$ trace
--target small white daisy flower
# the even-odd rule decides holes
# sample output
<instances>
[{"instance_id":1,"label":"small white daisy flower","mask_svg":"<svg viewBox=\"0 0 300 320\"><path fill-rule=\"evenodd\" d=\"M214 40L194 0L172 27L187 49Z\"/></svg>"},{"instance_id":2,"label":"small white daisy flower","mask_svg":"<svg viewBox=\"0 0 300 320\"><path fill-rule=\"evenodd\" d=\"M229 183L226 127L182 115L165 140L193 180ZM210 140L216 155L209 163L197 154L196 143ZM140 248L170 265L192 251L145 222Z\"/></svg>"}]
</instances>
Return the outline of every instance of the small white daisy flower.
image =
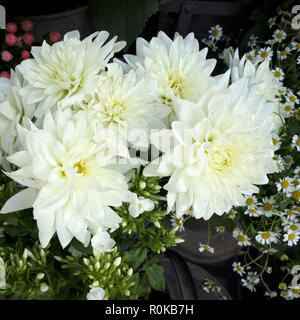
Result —
<instances>
[{"instance_id":1,"label":"small white daisy flower","mask_svg":"<svg viewBox=\"0 0 300 320\"><path fill-rule=\"evenodd\" d=\"M257 198L253 195L254 196L250 196L246 198L245 197L245 202L248 208L254 208L257 202Z\"/></svg>"},{"instance_id":2,"label":"small white daisy flower","mask_svg":"<svg viewBox=\"0 0 300 320\"><path fill-rule=\"evenodd\" d=\"M263 244L263 245L267 244L268 245L272 243L277 243L278 239L277 240L278 234L270 231L259 231L255 238L255 240L259 243Z\"/></svg>"},{"instance_id":3,"label":"small white daisy flower","mask_svg":"<svg viewBox=\"0 0 300 320\"><path fill-rule=\"evenodd\" d=\"M233 262L232 267L233 265L233 270L239 274L240 276L244 276L242 275L246 273L245 272L243 265L242 267L240 262L236 263L238 262Z\"/></svg>"},{"instance_id":4,"label":"small white daisy flower","mask_svg":"<svg viewBox=\"0 0 300 320\"><path fill-rule=\"evenodd\" d=\"M172 214L171 219L171 223L173 227L178 227L178 231L181 232L185 230L183 223L183 222L182 218L177 218L175 214Z\"/></svg>"},{"instance_id":5,"label":"small white daisy flower","mask_svg":"<svg viewBox=\"0 0 300 320\"><path fill-rule=\"evenodd\" d=\"M242 230L236 229L238 230L234 230L232 234L234 238L238 241L238 245L241 246L247 246L251 245L251 242L248 240L250 240L248 236L241 231Z\"/></svg>"},{"instance_id":6,"label":"small white daisy flower","mask_svg":"<svg viewBox=\"0 0 300 320\"><path fill-rule=\"evenodd\" d=\"M261 48L258 53L258 58L259 56L260 61L270 61L273 55L273 53L270 47L264 47L266 48Z\"/></svg>"},{"instance_id":7,"label":"small white daisy flower","mask_svg":"<svg viewBox=\"0 0 300 320\"><path fill-rule=\"evenodd\" d=\"M251 217L258 217L262 215L262 212L261 211L256 209L257 208L249 208L249 209L245 211L245 215L249 215Z\"/></svg>"},{"instance_id":8,"label":"small white daisy flower","mask_svg":"<svg viewBox=\"0 0 300 320\"><path fill-rule=\"evenodd\" d=\"M146 199L143 197L136 197L138 196L134 193L132 193L129 200L130 204L128 210L131 216L135 218L139 216L141 214L146 211L150 211L154 209L154 204L150 199Z\"/></svg>"},{"instance_id":9,"label":"small white daisy flower","mask_svg":"<svg viewBox=\"0 0 300 320\"><path fill-rule=\"evenodd\" d=\"M300 285L290 285L288 289L288 296L290 299L299 298L300 296Z\"/></svg>"},{"instance_id":10,"label":"small white daisy flower","mask_svg":"<svg viewBox=\"0 0 300 320\"><path fill-rule=\"evenodd\" d=\"M216 231L220 233L224 233L225 231L225 227L223 226L218 226L217 228L216 226Z\"/></svg>"},{"instance_id":11,"label":"small white daisy flower","mask_svg":"<svg viewBox=\"0 0 300 320\"><path fill-rule=\"evenodd\" d=\"M283 171L284 170L285 170L283 159L276 159L275 161L278 168L278 172L277 170L278 173Z\"/></svg>"},{"instance_id":12,"label":"small white daisy flower","mask_svg":"<svg viewBox=\"0 0 300 320\"><path fill-rule=\"evenodd\" d=\"M278 67L276 67L276 68L272 70L274 77L278 82L281 82L284 78L284 73L282 69Z\"/></svg>"},{"instance_id":13,"label":"small white daisy flower","mask_svg":"<svg viewBox=\"0 0 300 320\"><path fill-rule=\"evenodd\" d=\"M291 51L289 47L287 47L282 50L277 51L277 56L278 56L280 60L284 60L288 57L287 56L290 52Z\"/></svg>"},{"instance_id":14,"label":"small white daisy flower","mask_svg":"<svg viewBox=\"0 0 300 320\"><path fill-rule=\"evenodd\" d=\"M267 291L266 293L265 291L265 296L268 296L272 298L277 296L277 292L275 291Z\"/></svg>"},{"instance_id":15,"label":"small white daisy flower","mask_svg":"<svg viewBox=\"0 0 300 320\"><path fill-rule=\"evenodd\" d=\"M300 177L300 166L298 166L294 169L293 173L298 177Z\"/></svg>"},{"instance_id":16,"label":"small white daisy flower","mask_svg":"<svg viewBox=\"0 0 300 320\"><path fill-rule=\"evenodd\" d=\"M298 152L299 150L300 152L300 137L298 135L294 135L292 139L292 147L296 148Z\"/></svg>"},{"instance_id":17,"label":"small white daisy flower","mask_svg":"<svg viewBox=\"0 0 300 320\"><path fill-rule=\"evenodd\" d=\"M231 209L228 213L229 218L233 220L234 219L236 218L236 212L235 211Z\"/></svg>"},{"instance_id":18,"label":"small white daisy flower","mask_svg":"<svg viewBox=\"0 0 300 320\"><path fill-rule=\"evenodd\" d=\"M288 155L283 158L285 166L287 169L291 169L290 168L294 162L294 160L292 156L290 155Z\"/></svg>"},{"instance_id":19,"label":"small white daisy flower","mask_svg":"<svg viewBox=\"0 0 300 320\"><path fill-rule=\"evenodd\" d=\"M199 250L200 252L207 251L213 254L214 252L214 248L206 244L199 243Z\"/></svg>"},{"instance_id":20,"label":"small white daisy flower","mask_svg":"<svg viewBox=\"0 0 300 320\"><path fill-rule=\"evenodd\" d=\"M299 240L300 236L299 233L293 232L289 232L291 233L284 234L284 238L283 241L288 242L288 246L292 246L297 244Z\"/></svg>"},{"instance_id":21,"label":"small white daisy flower","mask_svg":"<svg viewBox=\"0 0 300 320\"><path fill-rule=\"evenodd\" d=\"M271 28L275 25L276 21L276 17L272 17L268 19L268 23L270 29Z\"/></svg>"},{"instance_id":22,"label":"small white daisy flower","mask_svg":"<svg viewBox=\"0 0 300 320\"><path fill-rule=\"evenodd\" d=\"M274 206L275 200L271 198L266 198L268 197L264 198L263 197L260 210L262 211L265 216L269 217L273 216L274 208Z\"/></svg>"},{"instance_id":23,"label":"small white daisy flower","mask_svg":"<svg viewBox=\"0 0 300 320\"><path fill-rule=\"evenodd\" d=\"M294 221L298 218L299 212L294 208L292 209L287 209L284 211L284 215L287 220L291 220Z\"/></svg>"},{"instance_id":24,"label":"small white daisy flower","mask_svg":"<svg viewBox=\"0 0 300 320\"><path fill-rule=\"evenodd\" d=\"M286 100L290 103L295 104L299 104L299 100L297 96L292 92L294 91L289 90L286 96Z\"/></svg>"},{"instance_id":25,"label":"small white daisy flower","mask_svg":"<svg viewBox=\"0 0 300 320\"><path fill-rule=\"evenodd\" d=\"M298 42L292 42L291 45L291 50L293 50L300 51L300 43Z\"/></svg>"},{"instance_id":26,"label":"small white daisy flower","mask_svg":"<svg viewBox=\"0 0 300 320\"><path fill-rule=\"evenodd\" d=\"M211 40L215 40L217 41L221 39L223 32L222 27L218 26L220 25L214 25L216 26L212 26L209 31L209 38L213 39Z\"/></svg>"},{"instance_id":27,"label":"small white daisy flower","mask_svg":"<svg viewBox=\"0 0 300 320\"><path fill-rule=\"evenodd\" d=\"M276 148L277 151L280 147L281 145L281 139L278 134L274 133L272 137L272 140L273 144Z\"/></svg>"},{"instance_id":28,"label":"small white daisy flower","mask_svg":"<svg viewBox=\"0 0 300 320\"><path fill-rule=\"evenodd\" d=\"M252 35L249 37L248 46L253 47L256 45L257 37L253 35Z\"/></svg>"},{"instance_id":29,"label":"small white daisy flower","mask_svg":"<svg viewBox=\"0 0 300 320\"><path fill-rule=\"evenodd\" d=\"M287 104L282 104L281 107L281 114L284 118L288 118L288 117L292 116L294 109L294 105L291 103L285 103Z\"/></svg>"},{"instance_id":30,"label":"small white daisy flower","mask_svg":"<svg viewBox=\"0 0 300 320\"><path fill-rule=\"evenodd\" d=\"M285 31L281 30L278 29L274 32L273 37L275 41L280 43L281 42L285 39L287 35Z\"/></svg>"},{"instance_id":31,"label":"small white daisy flower","mask_svg":"<svg viewBox=\"0 0 300 320\"><path fill-rule=\"evenodd\" d=\"M278 181L280 182L276 182L276 186L278 190L278 191L282 191L284 193L288 195L293 191L294 187L292 184L292 179L289 177L285 177L287 178L282 178Z\"/></svg>"},{"instance_id":32,"label":"small white daisy flower","mask_svg":"<svg viewBox=\"0 0 300 320\"><path fill-rule=\"evenodd\" d=\"M288 220L281 224L284 226L284 231L288 233L298 233L296 234L300 233L300 225L299 223Z\"/></svg>"}]
</instances>

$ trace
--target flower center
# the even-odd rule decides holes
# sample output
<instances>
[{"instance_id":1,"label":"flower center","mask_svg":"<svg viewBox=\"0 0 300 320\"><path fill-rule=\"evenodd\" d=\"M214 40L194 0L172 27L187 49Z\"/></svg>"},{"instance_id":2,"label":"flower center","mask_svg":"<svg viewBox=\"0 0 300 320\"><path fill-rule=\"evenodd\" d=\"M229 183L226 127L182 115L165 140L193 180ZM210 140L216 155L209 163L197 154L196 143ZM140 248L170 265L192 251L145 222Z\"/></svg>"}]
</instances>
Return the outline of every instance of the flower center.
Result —
<instances>
[{"instance_id":1,"label":"flower center","mask_svg":"<svg viewBox=\"0 0 300 320\"><path fill-rule=\"evenodd\" d=\"M248 198L246 201L246 203L249 207L250 206L254 204L254 200L252 198Z\"/></svg>"},{"instance_id":2,"label":"flower center","mask_svg":"<svg viewBox=\"0 0 300 320\"><path fill-rule=\"evenodd\" d=\"M182 226L182 222L181 219L176 219L175 221L178 226Z\"/></svg>"},{"instance_id":3,"label":"flower center","mask_svg":"<svg viewBox=\"0 0 300 320\"><path fill-rule=\"evenodd\" d=\"M294 191L293 193L292 191L292 196L295 200L299 200L300 198L300 191Z\"/></svg>"},{"instance_id":4,"label":"flower center","mask_svg":"<svg viewBox=\"0 0 300 320\"><path fill-rule=\"evenodd\" d=\"M267 51L265 51L261 53L261 57L264 59L268 57L268 55L269 55Z\"/></svg>"},{"instance_id":5,"label":"flower center","mask_svg":"<svg viewBox=\"0 0 300 320\"><path fill-rule=\"evenodd\" d=\"M280 52L281 57L282 56L286 56L287 55L287 51L285 50L284 50Z\"/></svg>"},{"instance_id":6,"label":"flower center","mask_svg":"<svg viewBox=\"0 0 300 320\"><path fill-rule=\"evenodd\" d=\"M184 90L183 85L185 78L183 74L180 70L174 70L169 73L168 78L169 87L171 88L174 93L176 97L183 98L184 96Z\"/></svg>"},{"instance_id":7,"label":"flower center","mask_svg":"<svg viewBox=\"0 0 300 320\"><path fill-rule=\"evenodd\" d=\"M289 234L288 239L289 240L294 240L295 239L295 235L296 234L293 233Z\"/></svg>"},{"instance_id":8,"label":"flower center","mask_svg":"<svg viewBox=\"0 0 300 320\"><path fill-rule=\"evenodd\" d=\"M237 240L241 242L245 242L245 237L242 235L238 235L237 238Z\"/></svg>"},{"instance_id":9,"label":"flower center","mask_svg":"<svg viewBox=\"0 0 300 320\"><path fill-rule=\"evenodd\" d=\"M269 232L265 232L261 234L261 237L264 239L268 239L272 236L271 235Z\"/></svg>"},{"instance_id":10,"label":"flower center","mask_svg":"<svg viewBox=\"0 0 300 320\"><path fill-rule=\"evenodd\" d=\"M282 181L281 185L283 189L285 189L289 187L289 182L287 180L283 180L285 181Z\"/></svg>"},{"instance_id":11,"label":"flower center","mask_svg":"<svg viewBox=\"0 0 300 320\"><path fill-rule=\"evenodd\" d=\"M73 166L73 168L77 168L77 173L79 174L83 174L81 175L86 176L87 174L87 167L85 162L84 161L80 161L76 163Z\"/></svg>"},{"instance_id":12,"label":"flower center","mask_svg":"<svg viewBox=\"0 0 300 320\"><path fill-rule=\"evenodd\" d=\"M263 209L266 211L270 211L272 209L272 205L270 203L266 203L263 205Z\"/></svg>"},{"instance_id":13,"label":"flower center","mask_svg":"<svg viewBox=\"0 0 300 320\"><path fill-rule=\"evenodd\" d=\"M280 71L276 71L275 73L274 71L274 75L276 78L280 78L281 76L281 75Z\"/></svg>"}]
</instances>

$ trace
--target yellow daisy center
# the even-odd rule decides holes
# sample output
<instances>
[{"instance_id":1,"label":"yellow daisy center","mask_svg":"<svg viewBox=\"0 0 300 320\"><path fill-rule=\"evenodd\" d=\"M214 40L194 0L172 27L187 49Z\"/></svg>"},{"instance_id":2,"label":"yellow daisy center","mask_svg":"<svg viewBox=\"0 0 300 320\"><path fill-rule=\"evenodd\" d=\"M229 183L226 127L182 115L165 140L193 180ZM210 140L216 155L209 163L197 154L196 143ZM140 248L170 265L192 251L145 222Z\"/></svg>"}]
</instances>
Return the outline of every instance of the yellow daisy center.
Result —
<instances>
[{"instance_id":1,"label":"yellow daisy center","mask_svg":"<svg viewBox=\"0 0 300 320\"><path fill-rule=\"evenodd\" d=\"M218 29L214 29L212 33L214 37L215 36L218 36L219 34L219 30Z\"/></svg>"},{"instance_id":2,"label":"yellow daisy center","mask_svg":"<svg viewBox=\"0 0 300 320\"><path fill-rule=\"evenodd\" d=\"M291 106L288 105L284 107L285 111L290 111L291 110Z\"/></svg>"},{"instance_id":3,"label":"yellow daisy center","mask_svg":"<svg viewBox=\"0 0 300 320\"><path fill-rule=\"evenodd\" d=\"M175 221L178 226L182 226L182 222L181 219L176 219Z\"/></svg>"},{"instance_id":4,"label":"yellow daisy center","mask_svg":"<svg viewBox=\"0 0 300 320\"><path fill-rule=\"evenodd\" d=\"M300 199L300 191L295 191L291 193L293 194L292 195L293 199L298 200Z\"/></svg>"},{"instance_id":5,"label":"yellow daisy center","mask_svg":"<svg viewBox=\"0 0 300 320\"><path fill-rule=\"evenodd\" d=\"M296 48L300 50L300 43L297 43L296 46Z\"/></svg>"},{"instance_id":6,"label":"yellow daisy center","mask_svg":"<svg viewBox=\"0 0 300 320\"><path fill-rule=\"evenodd\" d=\"M264 203L263 208L265 211L270 211L272 209L272 205L269 203Z\"/></svg>"},{"instance_id":7,"label":"yellow daisy center","mask_svg":"<svg viewBox=\"0 0 300 320\"><path fill-rule=\"evenodd\" d=\"M289 100L294 103L296 100L295 96L289 96Z\"/></svg>"},{"instance_id":8,"label":"yellow daisy center","mask_svg":"<svg viewBox=\"0 0 300 320\"><path fill-rule=\"evenodd\" d=\"M264 51L261 53L261 57L264 59L268 57L269 55L270 54L266 51Z\"/></svg>"},{"instance_id":9,"label":"yellow daisy center","mask_svg":"<svg viewBox=\"0 0 300 320\"><path fill-rule=\"evenodd\" d=\"M274 75L276 78L280 78L281 76L281 75L280 71L276 71L275 70Z\"/></svg>"},{"instance_id":10,"label":"yellow daisy center","mask_svg":"<svg viewBox=\"0 0 300 320\"><path fill-rule=\"evenodd\" d=\"M77 173L79 174L83 174L84 176L86 175L87 167L85 162L84 161L80 161L76 163L73 166L73 168L77 168Z\"/></svg>"},{"instance_id":11,"label":"yellow daisy center","mask_svg":"<svg viewBox=\"0 0 300 320\"><path fill-rule=\"evenodd\" d=\"M281 57L282 56L286 56L287 55L287 51L285 50L284 50L280 52Z\"/></svg>"},{"instance_id":12,"label":"yellow daisy center","mask_svg":"<svg viewBox=\"0 0 300 320\"><path fill-rule=\"evenodd\" d=\"M261 234L261 237L264 239L268 239L272 236L271 235L269 232L265 232Z\"/></svg>"},{"instance_id":13,"label":"yellow daisy center","mask_svg":"<svg viewBox=\"0 0 300 320\"><path fill-rule=\"evenodd\" d=\"M281 185L283 189L285 189L289 187L289 182L286 180L285 180L281 182Z\"/></svg>"},{"instance_id":14,"label":"yellow daisy center","mask_svg":"<svg viewBox=\"0 0 300 320\"><path fill-rule=\"evenodd\" d=\"M279 40L280 39L283 37L282 33L277 33L276 36Z\"/></svg>"},{"instance_id":15,"label":"yellow daisy center","mask_svg":"<svg viewBox=\"0 0 300 320\"><path fill-rule=\"evenodd\" d=\"M249 207L250 206L254 204L254 200L252 198L248 198L246 201L246 203Z\"/></svg>"},{"instance_id":16,"label":"yellow daisy center","mask_svg":"<svg viewBox=\"0 0 300 320\"><path fill-rule=\"evenodd\" d=\"M292 231L297 231L298 229L297 225L291 225L290 228Z\"/></svg>"},{"instance_id":17,"label":"yellow daisy center","mask_svg":"<svg viewBox=\"0 0 300 320\"><path fill-rule=\"evenodd\" d=\"M296 145L300 147L300 138L296 140Z\"/></svg>"},{"instance_id":18,"label":"yellow daisy center","mask_svg":"<svg viewBox=\"0 0 300 320\"><path fill-rule=\"evenodd\" d=\"M296 234L293 233L289 234L288 239L289 240L294 240L295 239L295 235Z\"/></svg>"},{"instance_id":19,"label":"yellow daisy center","mask_svg":"<svg viewBox=\"0 0 300 320\"><path fill-rule=\"evenodd\" d=\"M243 235L238 235L237 238L237 240L241 242L245 242L246 239L245 238Z\"/></svg>"}]
</instances>

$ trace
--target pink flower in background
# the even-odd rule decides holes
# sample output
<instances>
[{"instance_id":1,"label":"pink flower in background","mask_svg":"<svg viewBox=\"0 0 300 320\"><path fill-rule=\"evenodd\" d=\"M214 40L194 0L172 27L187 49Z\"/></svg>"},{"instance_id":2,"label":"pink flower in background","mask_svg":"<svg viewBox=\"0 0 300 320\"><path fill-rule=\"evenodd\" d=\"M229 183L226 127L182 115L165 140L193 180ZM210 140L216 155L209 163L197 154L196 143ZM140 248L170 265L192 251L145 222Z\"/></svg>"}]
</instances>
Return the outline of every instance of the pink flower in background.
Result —
<instances>
[{"instance_id":1,"label":"pink flower in background","mask_svg":"<svg viewBox=\"0 0 300 320\"><path fill-rule=\"evenodd\" d=\"M23 50L21 54L21 55L23 59L27 59L30 58L30 52L27 50Z\"/></svg>"},{"instance_id":2,"label":"pink flower in background","mask_svg":"<svg viewBox=\"0 0 300 320\"><path fill-rule=\"evenodd\" d=\"M8 44L6 45L13 46L17 43L18 39L16 35L13 33L8 33L5 38L5 42Z\"/></svg>"},{"instance_id":3,"label":"pink flower in background","mask_svg":"<svg viewBox=\"0 0 300 320\"><path fill-rule=\"evenodd\" d=\"M10 74L8 72L4 71L0 73L0 77L4 77L5 78L10 79Z\"/></svg>"},{"instance_id":4,"label":"pink flower in background","mask_svg":"<svg viewBox=\"0 0 300 320\"><path fill-rule=\"evenodd\" d=\"M16 33L18 28L17 27L16 23L12 22L8 22L10 23L7 23L6 28L7 31L11 33Z\"/></svg>"},{"instance_id":5,"label":"pink flower in background","mask_svg":"<svg viewBox=\"0 0 300 320\"><path fill-rule=\"evenodd\" d=\"M49 33L49 37L51 42L53 43L57 42L61 40L61 33L58 31L53 31Z\"/></svg>"},{"instance_id":6,"label":"pink flower in background","mask_svg":"<svg viewBox=\"0 0 300 320\"><path fill-rule=\"evenodd\" d=\"M13 58L13 56L9 51L5 50L1 53L1 57L4 62L8 62L12 60Z\"/></svg>"},{"instance_id":7,"label":"pink flower in background","mask_svg":"<svg viewBox=\"0 0 300 320\"><path fill-rule=\"evenodd\" d=\"M33 43L32 42L34 41L34 35L30 33L25 33L23 36L24 43L29 44L29 45Z\"/></svg>"},{"instance_id":8,"label":"pink flower in background","mask_svg":"<svg viewBox=\"0 0 300 320\"><path fill-rule=\"evenodd\" d=\"M23 30L27 32L32 30L33 28L33 22L27 19L26 19L22 21L21 24Z\"/></svg>"}]
</instances>

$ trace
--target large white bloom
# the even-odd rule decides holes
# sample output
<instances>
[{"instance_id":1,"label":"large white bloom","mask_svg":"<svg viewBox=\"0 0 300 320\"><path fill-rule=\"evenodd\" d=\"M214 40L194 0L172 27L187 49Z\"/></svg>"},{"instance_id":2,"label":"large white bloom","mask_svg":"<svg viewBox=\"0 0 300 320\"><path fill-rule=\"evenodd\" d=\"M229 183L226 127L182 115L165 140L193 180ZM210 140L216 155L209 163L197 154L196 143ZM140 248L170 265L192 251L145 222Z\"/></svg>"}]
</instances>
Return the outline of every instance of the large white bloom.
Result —
<instances>
[{"instance_id":1,"label":"large white bloom","mask_svg":"<svg viewBox=\"0 0 300 320\"><path fill-rule=\"evenodd\" d=\"M246 78L248 81L248 86L250 87L254 85L257 93L261 95L265 98L267 102L271 102L270 106L273 108L275 124L274 129L276 132L282 125L282 118L280 118L278 114L280 114L279 91L282 87L280 83L277 81L269 67L269 61L265 61L261 62L257 61L253 64L245 55L239 60L239 52L237 49L233 55L229 53L227 57L227 63L231 70L231 78L232 82L237 81L242 78Z\"/></svg>"},{"instance_id":2,"label":"large white bloom","mask_svg":"<svg viewBox=\"0 0 300 320\"><path fill-rule=\"evenodd\" d=\"M74 236L85 245L89 244L90 233L95 234L98 228L105 230L109 228L117 228L122 219L109 206L119 206L128 199L128 188L124 175L107 167L114 158L112 154L108 153L106 143L96 144L92 139L93 133L88 123L86 114L82 111L73 116L69 110L61 111L59 109L54 120L50 112L46 114L43 125L43 129L38 129L28 120L28 129L18 125L18 132L23 149L6 159L21 168L14 172L6 173L9 177L28 188L11 197L2 208L1 213L6 213L33 207L33 214L37 222L40 241L43 247L47 246L51 238L56 231L62 246L67 246Z\"/></svg>"},{"instance_id":3,"label":"large white bloom","mask_svg":"<svg viewBox=\"0 0 300 320\"><path fill-rule=\"evenodd\" d=\"M109 137L111 140L113 135L123 146L127 150L127 140L136 145L143 145L147 143L148 129L165 127L163 120L168 116L169 108L157 102L157 83L154 79L150 79L145 77L139 78L134 70L130 70L128 73L124 74L122 69L116 62L108 65L107 71L101 73L98 79L95 91L92 95L87 107L90 117L90 121L95 131L102 130L106 130L110 132ZM140 141L136 140L141 137Z\"/></svg>"},{"instance_id":4,"label":"large white bloom","mask_svg":"<svg viewBox=\"0 0 300 320\"><path fill-rule=\"evenodd\" d=\"M157 37L153 37L149 43L142 38L138 38L136 42L136 56L132 55L123 55L130 67L136 69L143 74L150 76L157 80L160 100L170 107L173 108L173 96L191 101L196 102L200 95L209 85L212 80L211 74L216 64L216 59L206 59L208 49L206 48L199 51L199 44L193 33L188 34L185 38L176 33L173 41L163 32L159 32Z\"/></svg>"},{"instance_id":5,"label":"large white bloom","mask_svg":"<svg viewBox=\"0 0 300 320\"><path fill-rule=\"evenodd\" d=\"M26 103L25 99L20 95L20 90L23 86L24 82L22 75L19 71L17 66L15 71L11 70L11 76L9 80L4 78L0 78L0 150L5 152L6 154L10 154L17 150L17 137L16 124L18 123L22 124L22 120L24 116L32 119L35 111L35 104L30 104Z\"/></svg>"},{"instance_id":6,"label":"large white bloom","mask_svg":"<svg viewBox=\"0 0 300 320\"><path fill-rule=\"evenodd\" d=\"M114 54L125 46L125 42L116 42L116 37L104 45L109 35L108 32L103 31L94 33L88 37L81 41L79 31L73 31L65 34L64 39L50 46L44 41L41 47L33 47L31 52L34 58L23 61L20 66L20 70L28 83L21 91L23 96L27 99L28 103L40 102L38 113L38 117L43 117L46 110L54 106L64 107L76 104L80 104L93 90L95 83L95 78L105 67L108 61Z\"/></svg>"},{"instance_id":7,"label":"large white bloom","mask_svg":"<svg viewBox=\"0 0 300 320\"><path fill-rule=\"evenodd\" d=\"M274 150L271 133L273 125L272 109L261 96L254 95L253 90L249 90L247 80L241 79L233 84L228 88L222 89L217 86L213 86L204 92L196 104L176 98L174 105L178 121L172 123L172 135L174 139L173 147L168 150L159 146L166 153L160 158L155 160L144 169L144 176L170 176L169 182L163 187L167 190L168 211L176 209L176 214L179 218L192 207L194 217L208 219L215 213L219 215L229 211L233 205L243 205L245 201L244 195L250 195L260 190L253 184L264 184L268 182L267 173L275 172L277 168L273 158ZM170 130L164 130L161 134L166 136Z\"/></svg>"}]
</instances>

